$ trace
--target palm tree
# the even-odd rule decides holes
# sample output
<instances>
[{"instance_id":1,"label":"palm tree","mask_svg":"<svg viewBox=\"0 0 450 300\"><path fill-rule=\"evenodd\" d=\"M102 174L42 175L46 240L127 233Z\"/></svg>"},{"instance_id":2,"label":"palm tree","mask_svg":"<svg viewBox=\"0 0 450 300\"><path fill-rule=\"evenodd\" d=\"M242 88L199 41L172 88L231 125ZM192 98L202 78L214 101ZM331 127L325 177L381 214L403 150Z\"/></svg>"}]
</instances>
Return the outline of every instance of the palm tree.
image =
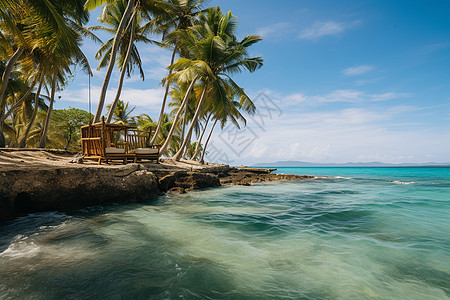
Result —
<instances>
[{"instance_id":1,"label":"palm tree","mask_svg":"<svg viewBox=\"0 0 450 300\"><path fill-rule=\"evenodd\" d=\"M212 115L212 112L209 112L208 117L207 117L204 125L203 128L202 132L197 142L196 141L196 146L193 154L192 157L197 157L199 151L201 151L200 146L201 148L201 143L204 135L206 131L207 127Z\"/></svg>"},{"instance_id":2,"label":"palm tree","mask_svg":"<svg viewBox=\"0 0 450 300\"><path fill-rule=\"evenodd\" d=\"M118 49L119 45L119 41L126 27L127 26L133 10L135 9L135 0L129 0L126 8L121 19L116 31L111 48L111 53L109 62L108 66L102 87L99 101L96 113L94 118L94 122L99 122L102 112L105 100L106 94L107 89L115 62L116 57L116 53ZM92 10L103 4L107 2L106 0L101 1L95 0L87 0L85 5L85 9Z\"/></svg>"},{"instance_id":3,"label":"palm tree","mask_svg":"<svg viewBox=\"0 0 450 300\"><path fill-rule=\"evenodd\" d=\"M34 122L36 118L39 107L40 96L40 92L43 84L43 76L41 75L39 82L38 88L35 94L34 102L34 106L33 113L31 117L24 133L22 137L19 141L19 146L20 148L24 148L26 146L26 142Z\"/></svg>"},{"instance_id":4,"label":"palm tree","mask_svg":"<svg viewBox=\"0 0 450 300\"><path fill-rule=\"evenodd\" d=\"M144 80L145 76L143 71L141 58L137 48L134 42L153 43L157 43L145 37L152 29L150 21L142 26L143 17L140 11L134 11L131 17L131 22L124 32L120 40L118 47L118 59L117 57L118 66L121 70L118 87L115 98L112 105L113 109L110 109L106 122L111 122L115 106L116 106L121 94L125 73L129 78L135 65L138 67L141 78ZM102 23L110 26L91 26L87 30L99 30L109 32L114 34L117 31L126 8L126 3L123 1L119 1L111 5L106 6L98 20ZM111 57L112 47L114 37L102 45L96 55L96 59L101 59L98 69L106 67Z\"/></svg>"},{"instance_id":5,"label":"palm tree","mask_svg":"<svg viewBox=\"0 0 450 300\"><path fill-rule=\"evenodd\" d=\"M161 156L165 153L170 143L172 136L174 132L177 127L179 116L182 110L185 106L190 96L199 74L195 74L192 69L186 69L178 72L176 78L178 81L178 85L183 85L187 82L191 82L186 90L186 93L180 106L174 118L169 132L167 138L164 143L160 150ZM166 80L167 84L171 84L172 80L176 77L172 74L168 76L162 81Z\"/></svg>"},{"instance_id":6,"label":"palm tree","mask_svg":"<svg viewBox=\"0 0 450 300\"><path fill-rule=\"evenodd\" d=\"M88 18L88 14L83 10L82 0L71 1L67 3L55 0L37 1L39 0L28 0L8 1L4 1L7 7L0 15L5 20L12 21L2 23L2 31L6 33L7 38L11 44L11 48L15 50L14 54L8 63L7 68L3 74L2 89L6 89L9 81L10 72L16 63L22 55L27 55L37 49L45 53L62 55L65 51L66 56L68 51L72 52L67 56L80 58L85 57L79 48L81 38L78 30L83 22L87 22ZM4 114L5 103L4 92L0 92L0 115ZM4 145L4 137L1 129L2 125L0 121L0 147ZM87 59L84 66L88 68L87 63ZM5 12L7 12L8 17L5 17ZM59 68L55 65L53 69Z\"/></svg>"},{"instance_id":7,"label":"palm tree","mask_svg":"<svg viewBox=\"0 0 450 300\"><path fill-rule=\"evenodd\" d=\"M174 63L177 52L180 52L181 56L184 56L183 50L179 48L180 41L178 40L176 32L188 29L188 28L196 23L196 16L202 11L201 9L202 5L205 0L168 0L170 1L164 2L163 11L155 20L157 27L155 31L162 33L164 45L173 47L170 65ZM171 85L167 82L163 99L157 127L156 129L156 133L151 142L153 144L155 143L157 134L161 128L165 108L170 86ZM169 68L169 77L173 70Z\"/></svg>"},{"instance_id":8,"label":"palm tree","mask_svg":"<svg viewBox=\"0 0 450 300\"><path fill-rule=\"evenodd\" d=\"M132 113L136 107L136 106L129 108L129 102L124 103L122 100L119 100L114 110L113 115L113 119L114 123L126 125L136 125L138 121L137 120L138 116L131 116ZM112 106L111 104L107 106L107 111L111 110Z\"/></svg>"},{"instance_id":9,"label":"palm tree","mask_svg":"<svg viewBox=\"0 0 450 300\"><path fill-rule=\"evenodd\" d=\"M152 128L156 128L156 124L148 114L142 114L138 116L137 117L137 125L140 131L147 131Z\"/></svg>"},{"instance_id":10,"label":"palm tree","mask_svg":"<svg viewBox=\"0 0 450 300\"><path fill-rule=\"evenodd\" d=\"M203 148L202 153L200 157L200 162L203 163L207 147L211 138L213 132L217 123L220 122L221 129L223 129L228 121L230 121L240 130L240 121L246 126L246 120L244 116L240 112L241 106L240 102L236 101L227 101L220 109L217 105L218 110L214 111L214 118L215 120L210 130L210 132ZM206 126L205 129L206 132Z\"/></svg>"},{"instance_id":11,"label":"palm tree","mask_svg":"<svg viewBox=\"0 0 450 300\"><path fill-rule=\"evenodd\" d=\"M236 26L236 18L229 12L225 15L221 13L220 8L217 7L208 9L206 14L200 14L200 19L204 23L196 26L190 30L183 33L184 38L183 46L192 54L192 59L180 58L171 67L177 71L170 76L179 80L189 70L193 73L197 73L198 78L202 80L203 91L197 105L197 108L186 136L190 136L194 127L194 123L199 116L205 99L212 101L211 106L213 107L219 105L223 107L229 102L236 98L240 99L240 107L250 112L254 112L255 108L253 103L245 93L243 89L236 84L228 74L240 72L246 69L252 73L262 66L262 59L259 57L250 58L247 52L247 48L251 45L261 40L260 36L252 35L245 37L242 41L238 42L234 34ZM183 155L188 139L185 139L179 151L174 155L173 160L179 160Z\"/></svg>"},{"instance_id":12,"label":"palm tree","mask_svg":"<svg viewBox=\"0 0 450 300\"><path fill-rule=\"evenodd\" d=\"M172 100L168 106L172 108L170 115L176 114L179 110L183 110L181 106L183 100L186 93L187 86L185 85L180 86L174 85L170 91L170 95ZM184 108L183 121L180 126L181 138L181 142L184 140L185 135L185 131L187 122L191 119L194 114L195 109L196 97L196 93L190 93L190 96L185 104ZM196 131L199 131L198 125L196 128Z\"/></svg>"},{"instance_id":13,"label":"palm tree","mask_svg":"<svg viewBox=\"0 0 450 300\"><path fill-rule=\"evenodd\" d=\"M128 0L126 8L124 10L111 45L110 57L104 80L103 82L97 110L94 118L94 122L99 122L102 114L107 90L112 73L120 43L120 41L126 29L131 23L132 15L139 10L148 18L151 14L157 14L162 12L161 6L165 1L153 0L142 0L138 1L132 0ZM87 0L85 4L85 9L92 10L102 5L106 4L105 9L109 6L124 0Z\"/></svg>"},{"instance_id":14,"label":"palm tree","mask_svg":"<svg viewBox=\"0 0 450 300\"><path fill-rule=\"evenodd\" d=\"M0 17L3 21L1 30L7 35L14 53L9 61L6 69L2 77L2 88L0 91L0 117L4 112L4 100L5 91L9 82L9 77L14 65L25 52L40 48L43 52L56 54L57 53L61 54L70 50L71 52L70 56L80 59L84 56L79 47L80 39L81 41L79 30L82 24L88 21L89 16L83 9L82 0L66 1L48 0L44 1L34 0L20 0L14 1L2 0L2 8L0 11ZM2 124L0 121L0 147L4 146L5 141L2 130ZM85 60L84 66L88 69L87 60Z\"/></svg>"}]
</instances>

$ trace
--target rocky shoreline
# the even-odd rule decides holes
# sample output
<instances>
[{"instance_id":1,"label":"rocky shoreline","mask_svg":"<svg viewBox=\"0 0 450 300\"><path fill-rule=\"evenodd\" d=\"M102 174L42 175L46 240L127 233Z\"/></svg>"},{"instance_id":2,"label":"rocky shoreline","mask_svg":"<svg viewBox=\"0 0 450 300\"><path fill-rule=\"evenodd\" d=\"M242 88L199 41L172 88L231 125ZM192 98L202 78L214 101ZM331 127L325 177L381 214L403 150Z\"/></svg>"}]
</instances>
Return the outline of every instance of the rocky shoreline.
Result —
<instances>
[{"instance_id":1,"label":"rocky shoreline","mask_svg":"<svg viewBox=\"0 0 450 300\"><path fill-rule=\"evenodd\" d=\"M46 211L69 211L91 206L113 203L123 203L145 201L165 193L185 193L192 190L229 185L247 185L260 182L287 180L302 180L312 178L312 176L305 176L274 174L268 169L235 168L223 165L214 165L193 169L151 164L134 164L96 167L98 166L70 164L66 163L65 165L26 165L14 167L10 165L0 166L0 222L8 220L31 213Z\"/></svg>"}]
</instances>

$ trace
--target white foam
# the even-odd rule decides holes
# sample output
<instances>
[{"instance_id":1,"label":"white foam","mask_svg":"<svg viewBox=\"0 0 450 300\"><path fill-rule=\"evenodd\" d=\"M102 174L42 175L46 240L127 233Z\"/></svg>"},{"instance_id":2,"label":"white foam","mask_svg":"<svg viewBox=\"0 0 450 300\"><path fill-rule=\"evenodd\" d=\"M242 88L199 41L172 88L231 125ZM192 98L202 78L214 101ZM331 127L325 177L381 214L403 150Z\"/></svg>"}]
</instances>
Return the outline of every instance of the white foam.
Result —
<instances>
[{"instance_id":1,"label":"white foam","mask_svg":"<svg viewBox=\"0 0 450 300\"><path fill-rule=\"evenodd\" d=\"M33 256L39 251L40 247L36 245L32 242L29 243L21 241L19 242L11 243L7 249L1 253L0 252L0 257L3 258L7 257L12 258L32 257Z\"/></svg>"},{"instance_id":2,"label":"white foam","mask_svg":"<svg viewBox=\"0 0 450 300\"><path fill-rule=\"evenodd\" d=\"M407 182L395 181L391 181L391 183L402 185L406 185L413 184L416 182L411 181L413 182Z\"/></svg>"}]
</instances>

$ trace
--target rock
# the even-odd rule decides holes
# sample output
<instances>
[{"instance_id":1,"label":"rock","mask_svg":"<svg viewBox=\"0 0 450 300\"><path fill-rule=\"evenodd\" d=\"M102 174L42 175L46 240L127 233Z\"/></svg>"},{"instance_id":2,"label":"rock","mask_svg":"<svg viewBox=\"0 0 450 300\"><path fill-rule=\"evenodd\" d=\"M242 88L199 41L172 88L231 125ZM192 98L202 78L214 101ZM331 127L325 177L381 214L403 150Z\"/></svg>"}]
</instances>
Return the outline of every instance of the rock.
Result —
<instances>
[{"instance_id":1,"label":"rock","mask_svg":"<svg viewBox=\"0 0 450 300\"><path fill-rule=\"evenodd\" d=\"M205 173L197 171L176 171L164 176L159 179L159 189L162 191L168 191L175 187L180 187L186 190L200 189L205 188L211 187L220 186L220 181L218 175L211 173Z\"/></svg>"},{"instance_id":2,"label":"rock","mask_svg":"<svg viewBox=\"0 0 450 300\"><path fill-rule=\"evenodd\" d=\"M68 211L89 206L100 205L117 202L135 202L147 200L160 194L156 176L152 173L135 166L123 166L125 167L111 169L105 168L47 168L24 170L16 170L6 171L6 176L1 178L0 193L0 221L30 213L55 210L62 211Z\"/></svg>"},{"instance_id":3,"label":"rock","mask_svg":"<svg viewBox=\"0 0 450 300\"><path fill-rule=\"evenodd\" d=\"M226 185L243 185L247 186L253 183L265 182L272 181L282 181L303 180L307 179L314 178L314 176L279 174L272 174L273 169L264 169L242 168L230 168L230 169L225 176L220 177L221 184Z\"/></svg>"}]
</instances>

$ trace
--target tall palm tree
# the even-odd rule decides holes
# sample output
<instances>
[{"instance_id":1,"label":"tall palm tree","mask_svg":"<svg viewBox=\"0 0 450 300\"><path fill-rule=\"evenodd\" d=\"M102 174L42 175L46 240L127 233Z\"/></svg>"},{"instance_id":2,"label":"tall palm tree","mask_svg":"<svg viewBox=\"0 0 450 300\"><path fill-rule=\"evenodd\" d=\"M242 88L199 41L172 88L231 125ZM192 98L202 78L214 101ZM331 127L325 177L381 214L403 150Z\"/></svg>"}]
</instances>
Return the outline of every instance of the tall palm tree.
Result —
<instances>
[{"instance_id":1,"label":"tall palm tree","mask_svg":"<svg viewBox=\"0 0 450 300\"><path fill-rule=\"evenodd\" d=\"M174 62L178 51L183 58L184 55L183 50L179 48L180 41L178 39L177 31L185 30L196 23L196 17L202 10L202 6L205 0L169 0L162 5L163 10L155 20L156 27L155 31L161 33L162 33L162 39L165 45L173 48L170 64L171 66ZM161 106L161 109L155 135L151 142L153 144L155 143L157 134L161 128L168 94L169 92L170 84L167 82ZM172 69L169 69L169 76L172 72Z\"/></svg>"},{"instance_id":2,"label":"tall palm tree","mask_svg":"<svg viewBox=\"0 0 450 300\"><path fill-rule=\"evenodd\" d=\"M124 33L126 28L130 26L133 13L140 10L145 16L149 16L152 14L157 14L161 12L161 6L164 1L156 0L142 0L138 1L132 0L128 0L126 7L123 13L113 39L111 47L110 57L104 80L102 86L99 101L94 119L94 122L99 122L101 117L105 101L106 93L115 63L117 52L119 48L120 40ZM102 5L106 5L104 9L114 4L124 0L87 0L84 7L88 10L92 10Z\"/></svg>"},{"instance_id":3,"label":"tall palm tree","mask_svg":"<svg viewBox=\"0 0 450 300\"><path fill-rule=\"evenodd\" d=\"M119 41L128 23L133 11L135 8L135 0L129 0L123 15L121 19L112 43L111 48L111 53L109 62L105 77L103 82L97 110L94 118L94 122L99 122L102 113L106 95L107 88L111 77L116 58L116 53L118 49L119 45ZM95 0L87 0L85 5L85 9L92 10L103 4L107 2L106 0L101 1Z\"/></svg>"},{"instance_id":4,"label":"tall palm tree","mask_svg":"<svg viewBox=\"0 0 450 300\"><path fill-rule=\"evenodd\" d=\"M66 1L50 0L43 1L35 0L20 0L14 1L2 0L8 4L7 10L9 18L15 25L10 27L8 22L2 23L6 28L5 32L9 34L12 43L16 48L16 52L8 63L8 68L13 66L22 54L38 49L43 52L57 56L61 56L70 57L72 61L83 61L83 66L86 70L90 70L87 61L79 47L81 40L80 29L82 24L88 21L88 14L83 9L83 0ZM4 97L0 94L0 115L2 115L4 110ZM4 146L4 137L1 129L2 125L0 122L0 147ZM4 78L2 86L6 88L8 82L8 78ZM54 65L53 69L64 68L67 66L58 66ZM3 77L7 76L9 72L4 72ZM5 20L3 12L0 14Z\"/></svg>"},{"instance_id":5,"label":"tall palm tree","mask_svg":"<svg viewBox=\"0 0 450 300\"><path fill-rule=\"evenodd\" d=\"M118 46L118 55L117 60L118 66L121 70L118 87L115 98L112 105L114 109L110 109L106 122L109 123L111 121L115 107L120 97L123 85L125 74L129 77L135 66L139 69L140 77L144 80L145 76L143 71L141 58L135 42L152 43L157 43L146 36L152 31L152 24L149 22L142 24L144 18L141 11L134 10L129 24L125 29ZM94 26L88 27L88 30L99 30L108 32L113 34L117 32L119 26L124 14L127 5L125 1L118 1L113 4L105 6L98 20L109 26ZM114 37L102 45L96 55L96 59L101 59L98 69L106 67L111 57L112 47Z\"/></svg>"},{"instance_id":6,"label":"tall palm tree","mask_svg":"<svg viewBox=\"0 0 450 300\"><path fill-rule=\"evenodd\" d=\"M190 136L194 127L194 122L199 116L205 99L212 101L211 106L221 105L222 106L236 98L240 100L240 107L250 112L254 112L255 108L253 103L245 93L243 89L233 81L229 74L240 72L246 69L252 73L261 67L264 61L259 57L252 58L248 56L247 48L262 39L258 36L254 35L247 36L241 41L237 41L234 34L236 27L236 18L229 12L226 14L222 14L220 7L208 9L206 14L200 14L200 19L204 24L194 26L192 29L183 33L184 38L183 46L192 54L192 59L180 58L171 67L178 72L173 73L170 77L177 78L184 75L188 69L197 74L202 81L204 86L202 95L198 101L197 108L190 126L187 132L186 137ZM178 160L183 156L185 147L189 140L185 139L179 151L174 155L173 159Z\"/></svg>"}]
</instances>

